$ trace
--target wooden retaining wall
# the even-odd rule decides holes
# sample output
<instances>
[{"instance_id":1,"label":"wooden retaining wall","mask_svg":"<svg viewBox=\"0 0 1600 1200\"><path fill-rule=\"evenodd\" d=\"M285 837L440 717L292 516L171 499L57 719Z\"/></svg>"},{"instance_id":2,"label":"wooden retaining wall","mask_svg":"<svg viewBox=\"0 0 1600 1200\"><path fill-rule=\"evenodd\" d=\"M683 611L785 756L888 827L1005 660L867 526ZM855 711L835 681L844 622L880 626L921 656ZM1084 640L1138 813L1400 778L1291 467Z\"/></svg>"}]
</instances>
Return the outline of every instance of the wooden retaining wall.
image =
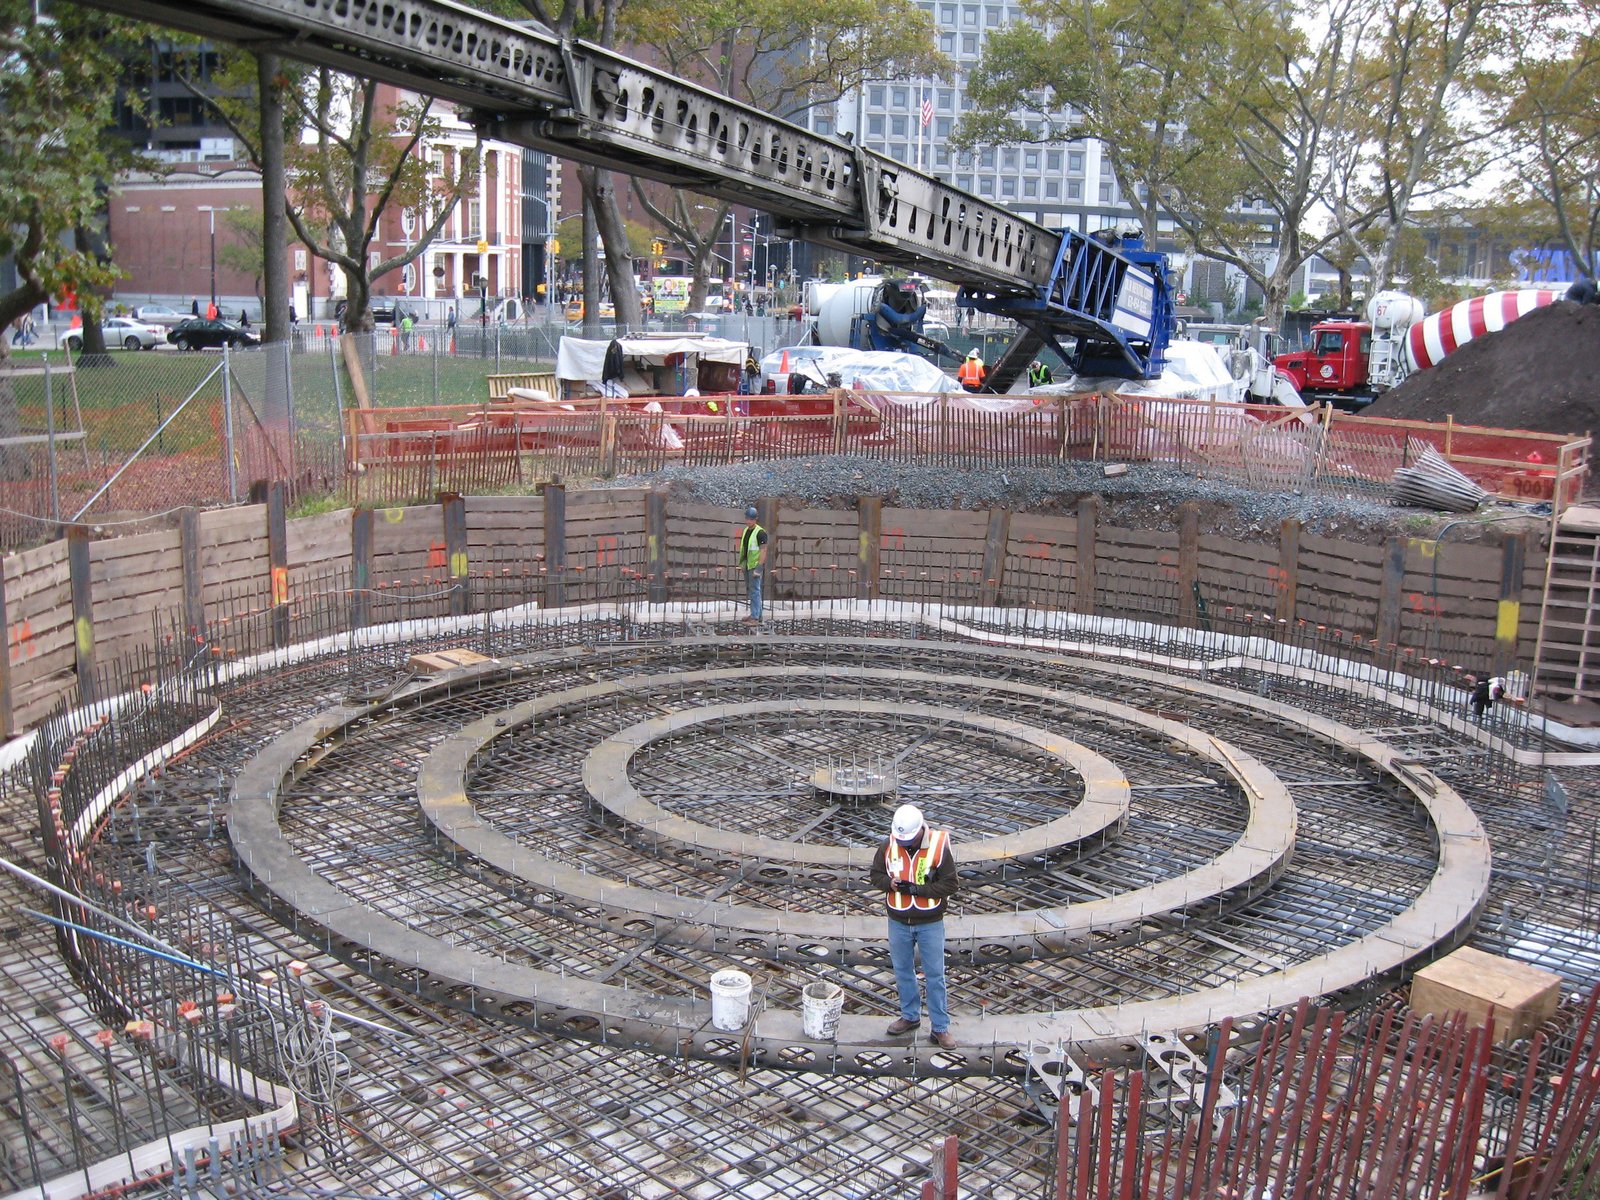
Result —
<instances>
[{"instance_id":1,"label":"wooden retaining wall","mask_svg":"<svg viewBox=\"0 0 1600 1200\"><path fill-rule=\"evenodd\" d=\"M714 507L639 488L574 492L549 484L539 496L440 498L439 503L284 519L281 488L266 489L260 503L214 511L184 510L178 529L99 541L78 526L64 539L5 559L0 604L8 645L0 680L0 716L7 734L26 728L102 664L186 627L242 651L401 616L443 615L533 600L552 604L611 598L739 600L744 583L735 556L743 509ZM1398 537L1374 546L1309 533L1285 519L1273 540L1252 544L1199 532L1199 509L1183 505L1171 529L1133 530L1107 525L1093 496L1061 515L897 509L863 496L849 509L794 509L753 497L772 536L770 598L777 600L848 596L1034 606L1203 626L1219 620L1320 625L1373 651L1395 646L1481 670L1531 662L1543 585L1545 550L1521 534L1498 546Z\"/></svg>"}]
</instances>

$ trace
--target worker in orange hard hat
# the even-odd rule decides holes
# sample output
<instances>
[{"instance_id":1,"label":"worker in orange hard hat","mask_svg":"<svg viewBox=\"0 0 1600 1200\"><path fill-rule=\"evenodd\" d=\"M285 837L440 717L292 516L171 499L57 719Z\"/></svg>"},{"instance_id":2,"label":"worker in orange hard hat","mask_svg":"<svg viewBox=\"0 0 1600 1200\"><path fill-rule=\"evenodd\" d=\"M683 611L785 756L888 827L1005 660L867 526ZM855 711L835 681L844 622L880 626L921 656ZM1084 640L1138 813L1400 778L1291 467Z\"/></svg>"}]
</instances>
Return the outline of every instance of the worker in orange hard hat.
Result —
<instances>
[{"instance_id":1,"label":"worker in orange hard hat","mask_svg":"<svg viewBox=\"0 0 1600 1200\"><path fill-rule=\"evenodd\" d=\"M968 392L980 391L988 374L978 349L972 348L956 373L959 383Z\"/></svg>"}]
</instances>

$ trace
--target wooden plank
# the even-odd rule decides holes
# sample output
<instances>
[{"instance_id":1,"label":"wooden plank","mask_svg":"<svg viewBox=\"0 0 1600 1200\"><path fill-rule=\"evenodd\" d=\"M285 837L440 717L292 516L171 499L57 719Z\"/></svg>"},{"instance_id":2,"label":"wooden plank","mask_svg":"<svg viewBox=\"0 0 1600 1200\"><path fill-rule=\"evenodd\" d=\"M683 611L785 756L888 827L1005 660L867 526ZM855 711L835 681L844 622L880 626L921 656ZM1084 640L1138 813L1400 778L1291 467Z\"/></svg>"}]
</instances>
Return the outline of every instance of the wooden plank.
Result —
<instances>
[{"instance_id":1,"label":"wooden plank","mask_svg":"<svg viewBox=\"0 0 1600 1200\"><path fill-rule=\"evenodd\" d=\"M285 489L281 480L274 480L266 485L267 515L266 519L269 586L272 607L271 622L271 640L274 648L281 648L288 645L291 638L287 522Z\"/></svg>"},{"instance_id":2,"label":"wooden plank","mask_svg":"<svg viewBox=\"0 0 1600 1200\"><path fill-rule=\"evenodd\" d=\"M858 532L856 596L860 599L877 598L881 593L883 506L881 496L859 496L857 500Z\"/></svg>"},{"instance_id":3,"label":"wooden plank","mask_svg":"<svg viewBox=\"0 0 1600 1200\"><path fill-rule=\"evenodd\" d=\"M1497 599L1494 669L1496 675L1505 675L1517 662L1521 620L1521 581L1526 569L1528 535L1517 534L1506 538L1502 545L1501 572Z\"/></svg>"},{"instance_id":4,"label":"wooden plank","mask_svg":"<svg viewBox=\"0 0 1600 1200\"><path fill-rule=\"evenodd\" d=\"M1096 590L1098 582L1099 497L1091 495L1079 499L1075 540L1076 561L1074 610L1081 614L1093 614L1096 610Z\"/></svg>"},{"instance_id":5,"label":"wooden plank","mask_svg":"<svg viewBox=\"0 0 1600 1200\"><path fill-rule=\"evenodd\" d=\"M1198 626L1198 605L1196 595L1196 586L1198 579L1198 564L1199 512L1198 505L1191 501L1179 505L1178 561L1178 612L1180 625L1192 628Z\"/></svg>"},{"instance_id":6,"label":"wooden plank","mask_svg":"<svg viewBox=\"0 0 1600 1200\"><path fill-rule=\"evenodd\" d=\"M7 652L0 656L0 733L8 739L18 732L13 705L13 685L10 646L8 641ZM0 629L10 630L10 621L6 604L6 593L3 573L0 573Z\"/></svg>"},{"instance_id":7,"label":"wooden plank","mask_svg":"<svg viewBox=\"0 0 1600 1200\"><path fill-rule=\"evenodd\" d=\"M351 629L365 628L371 621L372 607L374 512L369 509L356 509L351 514L351 594L349 622Z\"/></svg>"},{"instance_id":8,"label":"wooden plank","mask_svg":"<svg viewBox=\"0 0 1600 1200\"><path fill-rule=\"evenodd\" d=\"M463 615L470 611L470 596L468 584L469 568L469 556L466 529L466 511L463 497L455 493L441 493L439 499L447 565L447 573L450 583L450 611L452 615Z\"/></svg>"},{"instance_id":9,"label":"wooden plank","mask_svg":"<svg viewBox=\"0 0 1600 1200\"><path fill-rule=\"evenodd\" d=\"M1384 548L1305 532L1301 540L1301 550L1305 555L1325 557L1337 561L1359 563L1372 566L1381 566L1385 560Z\"/></svg>"},{"instance_id":10,"label":"wooden plank","mask_svg":"<svg viewBox=\"0 0 1600 1200\"><path fill-rule=\"evenodd\" d=\"M79 696L84 703L93 703L99 698L94 678L95 652L93 633L93 603L91 579L90 532L86 526L75 524L68 528L67 543L75 653L75 668L77 672Z\"/></svg>"},{"instance_id":11,"label":"wooden plank","mask_svg":"<svg viewBox=\"0 0 1600 1200\"><path fill-rule=\"evenodd\" d=\"M1299 551L1302 526L1298 519L1292 517L1281 520L1276 574L1273 578L1277 595L1276 599L1275 616L1280 620L1292 623L1297 619L1297 604L1299 573Z\"/></svg>"},{"instance_id":12,"label":"wooden plank","mask_svg":"<svg viewBox=\"0 0 1600 1200\"><path fill-rule=\"evenodd\" d=\"M1408 539L1392 535L1386 541L1378 601L1377 617L1374 632L1381 649L1397 643L1400 637L1401 610L1405 557Z\"/></svg>"},{"instance_id":13,"label":"wooden plank","mask_svg":"<svg viewBox=\"0 0 1600 1200\"><path fill-rule=\"evenodd\" d=\"M546 607L561 607L565 602L565 574L567 566L566 518L566 489L560 484L548 484L544 490L544 514L543 527L545 535L544 554L548 573L545 600Z\"/></svg>"},{"instance_id":14,"label":"wooden plank","mask_svg":"<svg viewBox=\"0 0 1600 1200\"><path fill-rule=\"evenodd\" d=\"M1006 564L1006 550L1009 543L1011 513L1005 509L994 509L989 512L984 544L980 604L990 606L997 604L1004 584L1004 575Z\"/></svg>"},{"instance_id":15,"label":"wooden plank","mask_svg":"<svg viewBox=\"0 0 1600 1200\"><path fill-rule=\"evenodd\" d=\"M667 576L671 545L668 534L668 497L665 488L654 488L648 493L646 503L646 566L648 577L648 600L652 603L664 603L668 598Z\"/></svg>"},{"instance_id":16,"label":"wooden plank","mask_svg":"<svg viewBox=\"0 0 1600 1200\"><path fill-rule=\"evenodd\" d=\"M200 511L192 506L184 508L180 514L180 562L183 621L188 634L199 642L208 636L203 593L203 576L200 553L202 541Z\"/></svg>"}]
</instances>

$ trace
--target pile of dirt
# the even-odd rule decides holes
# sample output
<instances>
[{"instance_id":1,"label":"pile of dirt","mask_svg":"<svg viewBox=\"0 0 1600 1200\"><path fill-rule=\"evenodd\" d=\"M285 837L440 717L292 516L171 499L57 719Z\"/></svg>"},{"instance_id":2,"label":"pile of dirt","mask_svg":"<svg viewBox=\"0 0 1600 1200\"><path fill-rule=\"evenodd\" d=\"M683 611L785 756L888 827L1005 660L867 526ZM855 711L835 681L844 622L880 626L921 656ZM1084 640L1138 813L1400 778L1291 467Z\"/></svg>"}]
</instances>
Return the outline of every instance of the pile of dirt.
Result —
<instances>
[{"instance_id":1,"label":"pile of dirt","mask_svg":"<svg viewBox=\"0 0 1600 1200\"><path fill-rule=\"evenodd\" d=\"M1451 416L1461 424L1578 435L1600 430L1600 306L1562 301L1537 309L1496 332L1476 338L1448 355L1438 366L1414 374L1363 411L1374 416L1439 421Z\"/></svg>"}]
</instances>

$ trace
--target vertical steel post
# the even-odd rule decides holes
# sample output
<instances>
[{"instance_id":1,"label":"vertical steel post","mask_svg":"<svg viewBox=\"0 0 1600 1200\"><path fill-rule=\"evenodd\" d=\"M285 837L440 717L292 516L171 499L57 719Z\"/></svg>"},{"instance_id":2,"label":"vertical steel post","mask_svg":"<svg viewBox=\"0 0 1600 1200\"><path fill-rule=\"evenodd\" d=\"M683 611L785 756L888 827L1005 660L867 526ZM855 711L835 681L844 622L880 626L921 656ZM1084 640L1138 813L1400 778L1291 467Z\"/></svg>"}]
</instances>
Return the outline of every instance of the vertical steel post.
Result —
<instances>
[{"instance_id":1,"label":"vertical steel post","mask_svg":"<svg viewBox=\"0 0 1600 1200\"><path fill-rule=\"evenodd\" d=\"M238 495L232 399L231 352L228 344L223 345L223 367L222 372L224 433L229 499L237 503Z\"/></svg>"},{"instance_id":2,"label":"vertical steel post","mask_svg":"<svg viewBox=\"0 0 1600 1200\"><path fill-rule=\"evenodd\" d=\"M52 521L59 522L61 516L53 389L53 380L49 358L48 354L41 356L43 361L47 434L50 513Z\"/></svg>"}]
</instances>

